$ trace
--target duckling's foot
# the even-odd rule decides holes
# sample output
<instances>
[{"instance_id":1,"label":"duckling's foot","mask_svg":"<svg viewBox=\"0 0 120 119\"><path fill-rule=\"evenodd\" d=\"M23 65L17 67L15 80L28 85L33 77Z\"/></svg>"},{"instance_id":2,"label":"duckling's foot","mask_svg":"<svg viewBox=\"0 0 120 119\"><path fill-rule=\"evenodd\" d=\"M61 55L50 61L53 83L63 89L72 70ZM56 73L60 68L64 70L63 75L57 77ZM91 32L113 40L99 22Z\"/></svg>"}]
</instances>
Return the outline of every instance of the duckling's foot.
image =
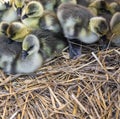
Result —
<instances>
[{"instance_id":1,"label":"duckling's foot","mask_svg":"<svg viewBox=\"0 0 120 119\"><path fill-rule=\"evenodd\" d=\"M104 36L103 35L99 41L100 47L98 47L102 50L106 49L108 46L108 40L105 35Z\"/></svg>"},{"instance_id":2,"label":"duckling's foot","mask_svg":"<svg viewBox=\"0 0 120 119\"><path fill-rule=\"evenodd\" d=\"M7 41L8 44L12 44L14 41L9 38Z\"/></svg>"},{"instance_id":3,"label":"duckling's foot","mask_svg":"<svg viewBox=\"0 0 120 119\"><path fill-rule=\"evenodd\" d=\"M69 44L69 53L70 59L77 59L81 54L81 47L79 45L71 43L70 41Z\"/></svg>"}]
</instances>

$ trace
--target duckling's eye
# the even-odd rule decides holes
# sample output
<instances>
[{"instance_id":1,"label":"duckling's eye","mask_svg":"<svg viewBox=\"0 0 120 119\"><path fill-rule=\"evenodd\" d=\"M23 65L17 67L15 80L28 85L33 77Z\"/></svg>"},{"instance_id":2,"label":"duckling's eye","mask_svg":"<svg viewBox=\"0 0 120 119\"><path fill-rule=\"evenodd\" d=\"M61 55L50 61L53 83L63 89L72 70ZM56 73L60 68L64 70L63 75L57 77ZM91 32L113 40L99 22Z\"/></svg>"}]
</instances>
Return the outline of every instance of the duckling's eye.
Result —
<instances>
[{"instance_id":1,"label":"duckling's eye","mask_svg":"<svg viewBox=\"0 0 120 119\"><path fill-rule=\"evenodd\" d=\"M17 8L17 6L18 5L14 4L15 8Z\"/></svg>"},{"instance_id":2,"label":"duckling's eye","mask_svg":"<svg viewBox=\"0 0 120 119\"><path fill-rule=\"evenodd\" d=\"M32 13L28 13L27 15L32 15L36 12L30 12Z\"/></svg>"},{"instance_id":3,"label":"duckling's eye","mask_svg":"<svg viewBox=\"0 0 120 119\"><path fill-rule=\"evenodd\" d=\"M31 45L27 51L31 51L29 50L33 49L34 45L32 45L32 47Z\"/></svg>"}]
</instances>

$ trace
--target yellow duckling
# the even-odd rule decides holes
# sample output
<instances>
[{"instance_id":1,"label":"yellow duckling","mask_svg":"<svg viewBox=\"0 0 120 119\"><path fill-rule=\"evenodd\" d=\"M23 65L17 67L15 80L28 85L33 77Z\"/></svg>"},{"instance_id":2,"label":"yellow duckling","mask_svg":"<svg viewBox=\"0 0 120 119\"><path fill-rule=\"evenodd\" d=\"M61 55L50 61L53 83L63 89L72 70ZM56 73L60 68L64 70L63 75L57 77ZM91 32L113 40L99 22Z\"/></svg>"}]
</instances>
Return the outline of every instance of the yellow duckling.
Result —
<instances>
[{"instance_id":1,"label":"yellow duckling","mask_svg":"<svg viewBox=\"0 0 120 119\"><path fill-rule=\"evenodd\" d=\"M43 63L43 58L41 54L39 53L40 45L39 41L37 37L32 35L28 35L23 41L22 46L22 52L20 56L14 60L14 67L13 64L10 72L10 73L14 74L23 73L23 74L27 73L31 73L37 70Z\"/></svg>"},{"instance_id":2,"label":"yellow duckling","mask_svg":"<svg viewBox=\"0 0 120 119\"><path fill-rule=\"evenodd\" d=\"M96 0L93 2L88 6L89 10L91 10L95 15L104 17L104 19L105 17L108 23L109 23L112 16L112 14L110 10L109 9L109 5L106 1L102 0Z\"/></svg>"},{"instance_id":3,"label":"yellow duckling","mask_svg":"<svg viewBox=\"0 0 120 119\"><path fill-rule=\"evenodd\" d=\"M24 24L28 27L32 29L40 28L39 27L39 22L40 18L43 14L44 10L42 4L40 2L34 1L32 1L28 3L24 9L22 13L22 18L21 19L23 23Z\"/></svg>"},{"instance_id":4,"label":"yellow duckling","mask_svg":"<svg viewBox=\"0 0 120 119\"><path fill-rule=\"evenodd\" d=\"M101 37L107 33L108 29L108 25L106 19L102 17L96 17L86 8L82 6L68 3L64 4L61 4L58 8L57 15L63 29L64 34L67 39L68 39L69 45L70 54L70 58L74 58L78 57L81 53L80 48L81 47L77 45L75 46L74 44L70 43L70 41L75 42L75 39L77 39L82 42L85 43L90 44L98 41L100 38Z\"/></svg>"},{"instance_id":5,"label":"yellow duckling","mask_svg":"<svg viewBox=\"0 0 120 119\"><path fill-rule=\"evenodd\" d=\"M110 22L110 26L112 34L111 38L110 39L112 44L116 45L116 46L120 47L120 12L118 12L114 14Z\"/></svg>"},{"instance_id":6,"label":"yellow duckling","mask_svg":"<svg viewBox=\"0 0 120 119\"><path fill-rule=\"evenodd\" d=\"M113 14L120 11L120 3L116 2L111 2L109 5L109 9L112 14Z\"/></svg>"},{"instance_id":7,"label":"yellow duckling","mask_svg":"<svg viewBox=\"0 0 120 119\"><path fill-rule=\"evenodd\" d=\"M30 31L25 25L20 22L15 22L11 23L7 29L7 34L8 38L14 41L21 42L22 42L26 35L27 35L31 32Z\"/></svg>"},{"instance_id":8,"label":"yellow duckling","mask_svg":"<svg viewBox=\"0 0 120 119\"><path fill-rule=\"evenodd\" d=\"M36 70L42 66L42 64L46 62L47 61L48 61L56 56L56 54L60 53L65 47L64 43L66 43L60 40L62 39L57 39L52 36L50 36L49 35L49 33L47 34L48 31L43 31L46 33L40 32L42 31L37 31L37 35L38 33L41 37L40 36L38 40L38 37L36 35L30 34L24 38L26 39L23 40L22 47L22 52L20 57L17 58L19 59L14 60L14 65L11 69L11 73L13 74L20 73L26 74L24 73L32 73L36 71ZM49 36L49 37L44 36L47 35ZM42 36L40 35L41 33L42 35ZM50 38L52 39L49 39Z\"/></svg>"},{"instance_id":9,"label":"yellow duckling","mask_svg":"<svg viewBox=\"0 0 120 119\"><path fill-rule=\"evenodd\" d=\"M54 12L50 11L45 11L43 15L40 19L40 28L47 30L49 30L53 32L58 33L59 32L60 33L62 31L61 26L58 19L56 14Z\"/></svg>"},{"instance_id":10,"label":"yellow duckling","mask_svg":"<svg viewBox=\"0 0 120 119\"><path fill-rule=\"evenodd\" d=\"M9 5L12 4L12 6L8 9L5 11L4 12L1 16L1 21L3 21L11 23L12 22L20 19L20 16L23 8L25 4L24 5L24 0L11 0L9 1L8 2L8 3L6 1L6 4L9 4Z\"/></svg>"},{"instance_id":11,"label":"yellow duckling","mask_svg":"<svg viewBox=\"0 0 120 119\"><path fill-rule=\"evenodd\" d=\"M0 25L0 35L6 35L7 33L7 28L9 27L9 23L5 22L1 22Z\"/></svg>"},{"instance_id":12,"label":"yellow duckling","mask_svg":"<svg viewBox=\"0 0 120 119\"><path fill-rule=\"evenodd\" d=\"M20 54L21 50L21 45L22 47L21 43L13 42L12 44L8 44L8 40L10 40L6 37L8 36L3 35L1 36L0 37L0 67L4 72L9 73L11 72L12 64L17 55Z\"/></svg>"},{"instance_id":13,"label":"yellow duckling","mask_svg":"<svg viewBox=\"0 0 120 119\"><path fill-rule=\"evenodd\" d=\"M20 17L25 6L25 0L14 0L13 4L12 5L14 9L17 13L18 17Z\"/></svg>"}]
</instances>

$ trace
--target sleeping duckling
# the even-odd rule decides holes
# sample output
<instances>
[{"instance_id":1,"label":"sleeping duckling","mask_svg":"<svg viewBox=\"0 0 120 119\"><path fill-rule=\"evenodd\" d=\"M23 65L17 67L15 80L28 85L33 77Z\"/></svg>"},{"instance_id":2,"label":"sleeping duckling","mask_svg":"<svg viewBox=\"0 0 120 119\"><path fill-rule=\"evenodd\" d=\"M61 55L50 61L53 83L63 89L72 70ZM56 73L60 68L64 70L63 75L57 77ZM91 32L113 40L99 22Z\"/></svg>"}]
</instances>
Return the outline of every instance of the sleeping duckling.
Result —
<instances>
[{"instance_id":1,"label":"sleeping duckling","mask_svg":"<svg viewBox=\"0 0 120 119\"><path fill-rule=\"evenodd\" d=\"M54 12L50 11L45 11L43 15L40 19L40 28L47 30L49 30L53 32L58 33L59 31L59 34L62 30L58 19L56 14Z\"/></svg>"},{"instance_id":2,"label":"sleeping duckling","mask_svg":"<svg viewBox=\"0 0 120 119\"><path fill-rule=\"evenodd\" d=\"M0 35L7 35L7 28L9 27L9 23L5 22L1 22L0 25Z\"/></svg>"},{"instance_id":3,"label":"sleeping duckling","mask_svg":"<svg viewBox=\"0 0 120 119\"><path fill-rule=\"evenodd\" d=\"M13 62L16 57L21 51L22 50L21 47L22 46L21 43L13 42L15 43L9 44L8 45L7 40L9 40L5 35L1 35L3 36L0 36L0 67L4 72L9 73L10 73L11 69L12 62Z\"/></svg>"},{"instance_id":4,"label":"sleeping duckling","mask_svg":"<svg viewBox=\"0 0 120 119\"><path fill-rule=\"evenodd\" d=\"M22 18L21 19L23 23L24 24L28 27L32 29L40 28L39 27L39 22L40 18L43 14L44 10L43 11L43 7L41 3L36 1L32 1L28 3L24 9L22 13Z\"/></svg>"},{"instance_id":5,"label":"sleeping duckling","mask_svg":"<svg viewBox=\"0 0 120 119\"><path fill-rule=\"evenodd\" d=\"M14 60L11 70L10 74L11 73L14 74L23 73L23 74L27 73L31 73L37 70L43 63L43 58L41 54L39 53L40 45L39 41L37 37L32 35L28 35L28 37L27 35L23 41L22 46L22 52L20 56Z\"/></svg>"},{"instance_id":6,"label":"sleeping duckling","mask_svg":"<svg viewBox=\"0 0 120 119\"><path fill-rule=\"evenodd\" d=\"M48 61L56 56L56 54L60 53L63 49L64 47L65 49L64 42L60 41L62 40L60 38L59 40L54 38L54 36L52 39L52 36L46 37L42 37L46 35L48 31L43 31L46 33L40 32L42 31L37 31L38 34L42 34L42 36L38 38L36 35L30 34L24 38L26 39L23 40L22 47L22 52L20 57L16 58L16 59L13 64L14 64L11 70L12 75L13 74L20 73L26 74L24 73L32 73L42 66L42 64L46 62L47 61ZM49 36L49 33L48 34Z\"/></svg>"},{"instance_id":7,"label":"sleeping duckling","mask_svg":"<svg viewBox=\"0 0 120 119\"><path fill-rule=\"evenodd\" d=\"M30 31L25 25L20 22L15 22L11 23L7 29L7 34L8 38L14 41L21 42L22 42L26 35L27 35L31 32Z\"/></svg>"},{"instance_id":8,"label":"sleeping duckling","mask_svg":"<svg viewBox=\"0 0 120 119\"><path fill-rule=\"evenodd\" d=\"M114 14L110 22L110 26L112 34L111 39L110 38L111 43L115 45L116 46L120 47L120 12L118 12Z\"/></svg>"},{"instance_id":9,"label":"sleeping duckling","mask_svg":"<svg viewBox=\"0 0 120 119\"><path fill-rule=\"evenodd\" d=\"M63 29L64 34L67 39L68 39L69 45L70 58L75 58L79 56L81 53L79 44L75 46L75 45L70 42L75 42L75 39L84 43L90 44L98 41L100 38L101 37L107 33L108 29L108 25L105 18L101 17L96 17L86 8L82 6L68 3L64 4L63 4L58 7L57 15Z\"/></svg>"}]
</instances>

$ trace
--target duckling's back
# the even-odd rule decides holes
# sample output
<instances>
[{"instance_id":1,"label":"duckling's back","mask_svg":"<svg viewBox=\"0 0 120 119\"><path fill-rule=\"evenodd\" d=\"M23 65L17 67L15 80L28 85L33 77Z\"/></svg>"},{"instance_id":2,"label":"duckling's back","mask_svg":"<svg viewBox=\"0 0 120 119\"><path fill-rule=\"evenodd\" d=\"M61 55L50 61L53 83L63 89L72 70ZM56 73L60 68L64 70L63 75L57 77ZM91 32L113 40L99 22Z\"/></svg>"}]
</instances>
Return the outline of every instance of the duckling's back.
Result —
<instances>
[{"instance_id":1,"label":"duckling's back","mask_svg":"<svg viewBox=\"0 0 120 119\"><path fill-rule=\"evenodd\" d=\"M47 30L36 30L31 33L35 35L39 38L40 42L40 52L44 55L42 56L46 59L51 59L60 54L62 51L67 45L67 41L61 33L61 35L57 35L57 34Z\"/></svg>"},{"instance_id":2,"label":"duckling's back","mask_svg":"<svg viewBox=\"0 0 120 119\"><path fill-rule=\"evenodd\" d=\"M20 54L21 50L21 43L14 42L10 44L8 44L8 40L9 40L6 36L2 35L1 37L0 35L0 68L3 69L4 72L9 73L10 73L12 65L12 62L13 64L15 57L16 59L16 56Z\"/></svg>"},{"instance_id":3,"label":"duckling's back","mask_svg":"<svg viewBox=\"0 0 120 119\"><path fill-rule=\"evenodd\" d=\"M92 12L85 7L80 5L77 5L69 3L63 3L65 4L61 4L58 8L58 9L57 13L60 21L61 18L60 17L62 16L62 21L64 21L64 22L68 19L70 18L75 19L81 20L82 23L80 23L84 26L87 26L90 18L94 16L94 14L92 14Z\"/></svg>"}]
</instances>

